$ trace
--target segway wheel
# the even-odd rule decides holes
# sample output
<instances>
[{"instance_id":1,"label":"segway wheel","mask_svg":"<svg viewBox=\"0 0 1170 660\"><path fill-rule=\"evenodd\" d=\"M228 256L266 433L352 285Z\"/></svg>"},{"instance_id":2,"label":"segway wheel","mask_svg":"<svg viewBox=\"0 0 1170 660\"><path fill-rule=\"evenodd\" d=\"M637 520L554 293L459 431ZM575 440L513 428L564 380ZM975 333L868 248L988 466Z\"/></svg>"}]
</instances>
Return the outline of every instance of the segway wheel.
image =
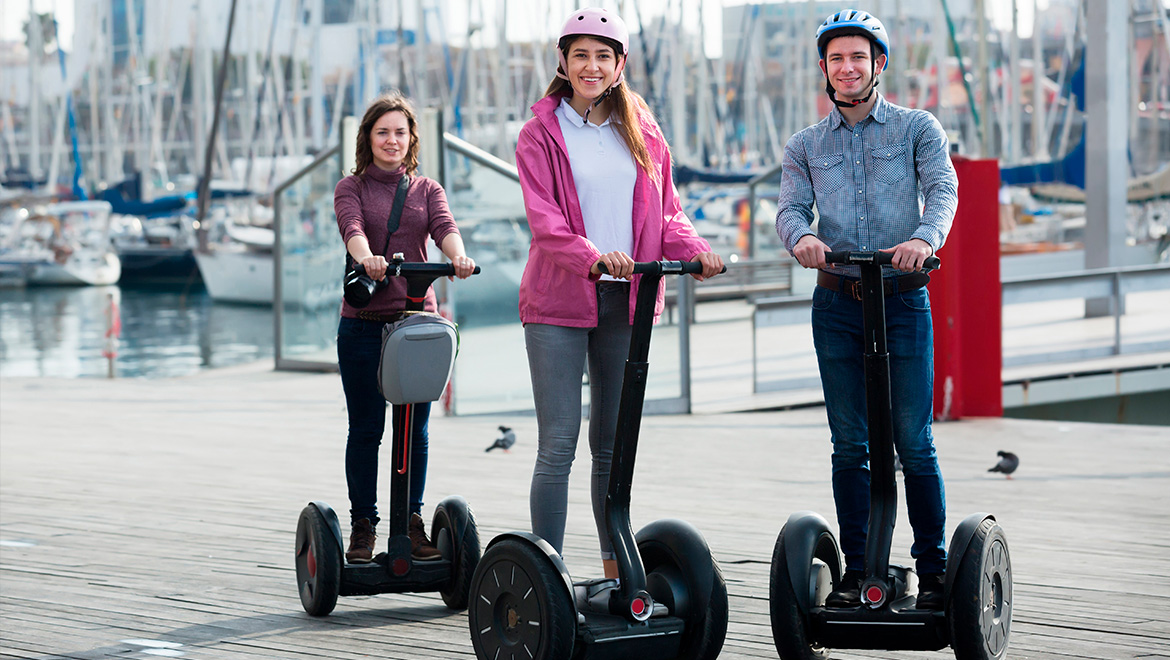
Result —
<instances>
[{"instance_id":1,"label":"segway wheel","mask_svg":"<svg viewBox=\"0 0 1170 660\"><path fill-rule=\"evenodd\" d=\"M546 555L533 546L517 539L504 539L491 546L480 561L472 579L468 612L469 626L474 649L479 659L520 658L536 660L561 660L571 657L576 635L576 621L571 596L563 585L563 577Z\"/></svg>"},{"instance_id":2,"label":"segway wheel","mask_svg":"<svg viewBox=\"0 0 1170 660\"><path fill-rule=\"evenodd\" d=\"M800 609L797 593L789 575L787 550L783 528L777 538L771 563L769 601L773 639L779 657L783 660L826 660L830 655L829 650L812 642L808 618ZM832 587L821 582L832 582L827 565L822 570L815 564L823 562L813 557L814 566L811 575L816 584L804 585L809 591L810 601L827 592ZM816 604L823 605L823 600Z\"/></svg>"},{"instance_id":3,"label":"segway wheel","mask_svg":"<svg viewBox=\"0 0 1170 660\"><path fill-rule=\"evenodd\" d=\"M1009 640L1013 598L1011 565L1006 537L1001 527L993 519L986 519L980 524L961 559L953 584L949 607L953 646L957 660L1000 660L1006 656Z\"/></svg>"},{"instance_id":4,"label":"segway wheel","mask_svg":"<svg viewBox=\"0 0 1170 660\"><path fill-rule=\"evenodd\" d=\"M316 506L309 505L302 510L298 522L295 539L296 543L295 565L297 582L302 604L306 612L313 616L327 616L335 607L339 593L342 562L340 548L331 533L324 516Z\"/></svg>"},{"instance_id":5,"label":"segway wheel","mask_svg":"<svg viewBox=\"0 0 1170 660\"><path fill-rule=\"evenodd\" d=\"M680 645L681 651L676 660L712 660L720 655L726 635L729 609L727 586L719 564L713 556L702 557L702 561L710 563L713 574L710 596L705 603L693 603L696 587L687 576L693 573L678 565L673 554L650 542L639 542L639 552L643 559L647 574L647 588L654 599L667 605L673 614L685 620L686 624Z\"/></svg>"},{"instance_id":6,"label":"segway wheel","mask_svg":"<svg viewBox=\"0 0 1170 660\"><path fill-rule=\"evenodd\" d=\"M443 554L443 558L451 561L451 578L447 585L439 591L446 606L457 611L467 609L471 580L481 557L481 551L476 522L470 509L462 499L455 503L445 499L436 509L432 521L431 534L432 540ZM460 528L464 531L461 535L456 533Z\"/></svg>"}]
</instances>

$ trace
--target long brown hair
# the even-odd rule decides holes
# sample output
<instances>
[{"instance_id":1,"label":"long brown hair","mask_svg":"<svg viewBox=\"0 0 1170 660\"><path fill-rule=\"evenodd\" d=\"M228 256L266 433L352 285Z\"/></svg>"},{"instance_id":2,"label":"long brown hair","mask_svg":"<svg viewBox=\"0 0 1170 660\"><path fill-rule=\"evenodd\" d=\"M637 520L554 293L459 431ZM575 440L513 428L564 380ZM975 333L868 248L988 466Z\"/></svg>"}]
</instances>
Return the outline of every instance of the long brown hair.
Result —
<instances>
[{"instance_id":1,"label":"long brown hair","mask_svg":"<svg viewBox=\"0 0 1170 660\"><path fill-rule=\"evenodd\" d=\"M404 160L406 174L413 175L418 165L419 139L416 116L408 99L399 93L393 92L381 96L373 101L367 109L360 124L356 140L355 167L352 173L356 175L362 175L373 161L370 137L374 124L386 113L397 111L402 113L408 121L410 141Z\"/></svg>"},{"instance_id":2,"label":"long brown hair","mask_svg":"<svg viewBox=\"0 0 1170 660\"><path fill-rule=\"evenodd\" d=\"M612 103L612 111L617 114L619 121L614 123L616 131L622 138L635 161L653 181L658 182L661 174L655 168L641 130L642 114L651 112L643 98L628 86L628 77L611 90L605 100ZM624 56L619 42L605 37L589 35L569 35L562 39L558 46L564 54L567 62L570 48L577 39L587 36L603 43L612 48L617 58ZM572 96L573 92L571 84L567 79L558 76L553 78L545 92L546 97L551 95Z\"/></svg>"}]
</instances>

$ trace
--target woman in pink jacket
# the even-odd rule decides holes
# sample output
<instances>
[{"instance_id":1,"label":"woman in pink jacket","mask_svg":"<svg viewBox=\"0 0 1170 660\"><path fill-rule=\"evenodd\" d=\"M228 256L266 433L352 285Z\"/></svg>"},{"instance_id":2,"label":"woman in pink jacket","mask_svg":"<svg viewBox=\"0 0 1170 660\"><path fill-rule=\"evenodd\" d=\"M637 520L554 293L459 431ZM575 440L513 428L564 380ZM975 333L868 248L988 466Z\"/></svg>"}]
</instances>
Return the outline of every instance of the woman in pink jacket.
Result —
<instances>
[{"instance_id":1,"label":"woman in pink jacket","mask_svg":"<svg viewBox=\"0 0 1170 660\"><path fill-rule=\"evenodd\" d=\"M538 454L529 497L533 531L562 553L567 507L568 481L581 423L581 378L587 359L590 387L589 439L593 465L591 485L593 511L599 534L605 576L617 577L617 566L602 515L611 462L619 400L639 278L632 275L634 261L687 260L703 263L702 279L719 273L724 264L683 214L672 178L670 150L646 103L622 81L630 38L622 18L603 9L588 8L576 12L567 19L558 42L559 68L544 97L531 107L535 116L520 130L516 158L532 238L527 265L521 282L519 306L533 386L539 434ZM655 318L663 308L663 293L660 288ZM610 275L602 275L598 265L604 264Z\"/></svg>"}]
</instances>

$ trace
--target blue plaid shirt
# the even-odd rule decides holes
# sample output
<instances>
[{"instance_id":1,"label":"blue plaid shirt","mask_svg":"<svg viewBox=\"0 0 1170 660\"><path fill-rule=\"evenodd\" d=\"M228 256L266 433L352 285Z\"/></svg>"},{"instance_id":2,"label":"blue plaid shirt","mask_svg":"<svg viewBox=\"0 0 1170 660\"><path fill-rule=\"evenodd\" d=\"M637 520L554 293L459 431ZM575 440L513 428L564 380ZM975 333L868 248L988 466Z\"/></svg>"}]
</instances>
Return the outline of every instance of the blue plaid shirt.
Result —
<instances>
[{"instance_id":1,"label":"blue plaid shirt","mask_svg":"<svg viewBox=\"0 0 1170 660\"><path fill-rule=\"evenodd\" d=\"M817 206L819 221L815 235L833 250L882 250L916 237L928 242L936 252L944 243L956 212L958 180L949 156L948 141L940 122L928 112L894 105L878 95L869 115L850 129L836 106L824 120L793 135L786 145L775 228L790 253L802 237L813 233L813 204ZM857 267L844 267L846 274L856 274Z\"/></svg>"}]
</instances>

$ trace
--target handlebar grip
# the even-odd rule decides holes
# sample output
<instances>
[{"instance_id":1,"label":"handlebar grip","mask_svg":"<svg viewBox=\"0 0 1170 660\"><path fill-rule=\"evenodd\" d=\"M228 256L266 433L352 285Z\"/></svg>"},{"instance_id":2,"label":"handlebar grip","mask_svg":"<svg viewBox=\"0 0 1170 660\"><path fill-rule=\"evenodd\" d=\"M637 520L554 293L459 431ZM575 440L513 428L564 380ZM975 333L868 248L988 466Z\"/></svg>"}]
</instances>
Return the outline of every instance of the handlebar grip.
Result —
<instances>
[{"instance_id":1,"label":"handlebar grip","mask_svg":"<svg viewBox=\"0 0 1170 660\"><path fill-rule=\"evenodd\" d=\"M633 273L638 274L700 274L703 269L702 264L698 262L682 261L651 261L649 262L635 262ZM608 274L607 266L601 262L597 264L599 271L603 274ZM727 269L725 265L719 273L725 273Z\"/></svg>"}]
</instances>

